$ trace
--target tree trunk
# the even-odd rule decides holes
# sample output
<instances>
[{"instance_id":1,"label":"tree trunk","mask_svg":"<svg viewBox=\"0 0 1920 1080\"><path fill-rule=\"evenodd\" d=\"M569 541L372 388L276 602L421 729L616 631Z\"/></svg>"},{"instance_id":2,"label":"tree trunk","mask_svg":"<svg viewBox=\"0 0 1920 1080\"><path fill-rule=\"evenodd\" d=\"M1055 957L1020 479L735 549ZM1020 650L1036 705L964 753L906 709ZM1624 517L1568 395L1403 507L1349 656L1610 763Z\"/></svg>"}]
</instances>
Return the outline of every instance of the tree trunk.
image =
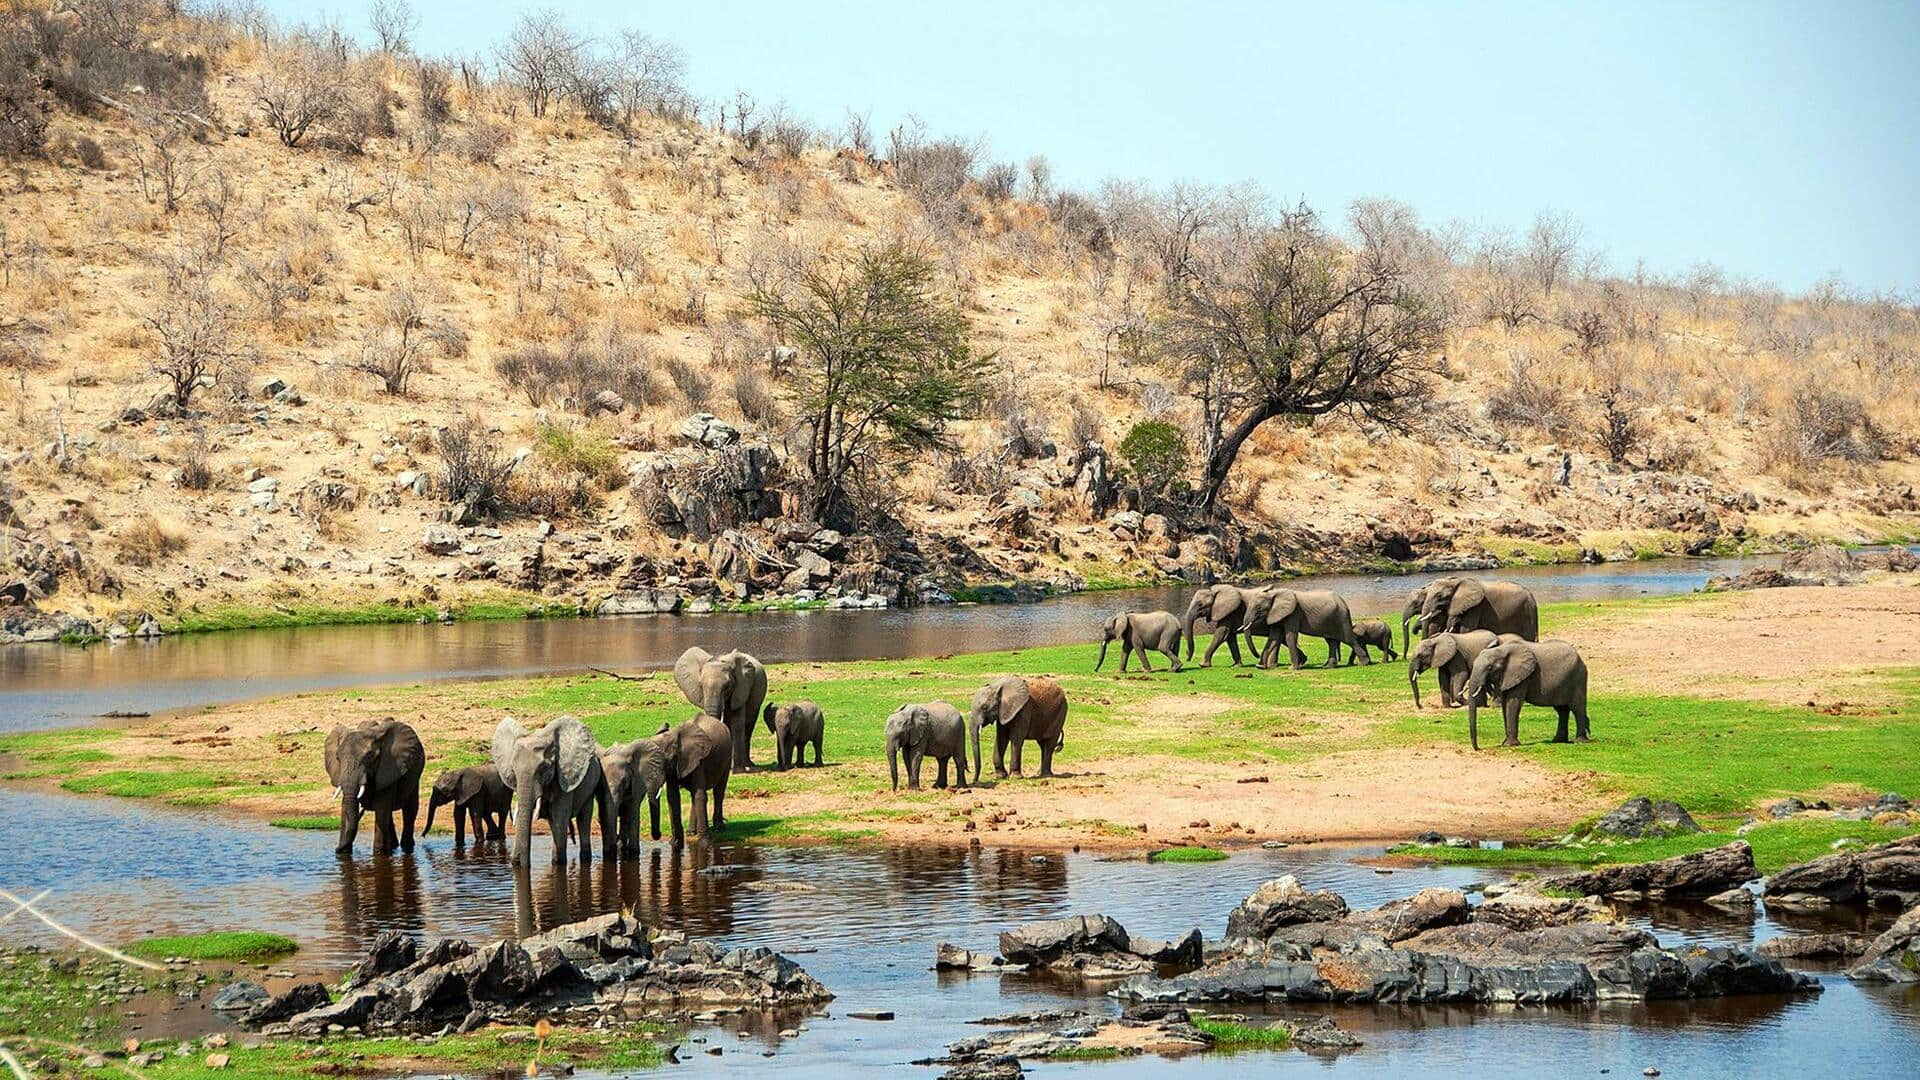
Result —
<instances>
[{"instance_id":1,"label":"tree trunk","mask_svg":"<svg viewBox=\"0 0 1920 1080\"><path fill-rule=\"evenodd\" d=\"M1198 508L1204 514L1212 514L1221 489L1225 483L1244 443L1260 425L1278 414L1271 401L1262 401L1230 431L1225 434L1209 456L1204 470Z\"/></svg>"}]
</instances>

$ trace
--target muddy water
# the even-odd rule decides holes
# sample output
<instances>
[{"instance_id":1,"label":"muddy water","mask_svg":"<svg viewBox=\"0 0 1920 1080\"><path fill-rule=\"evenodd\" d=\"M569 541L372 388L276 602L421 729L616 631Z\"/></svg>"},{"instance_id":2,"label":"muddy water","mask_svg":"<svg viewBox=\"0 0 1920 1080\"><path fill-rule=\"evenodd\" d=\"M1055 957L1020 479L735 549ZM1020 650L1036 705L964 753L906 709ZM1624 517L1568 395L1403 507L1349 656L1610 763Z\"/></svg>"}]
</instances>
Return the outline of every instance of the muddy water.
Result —
<instances>
[{"instance_id":1,"label":"muddy water","mask_svg":"<svg viewBox=\"0 0 1920 1080\"><path fill-rule=\"evenodd\" d=\"M42 906L104 940L242 926L284 931L304 943L290 967L331 978L380 930L473 935L520 934L627 903L652 922L737 944L786 949L839 996L798 1040L779 1040L776 1026L793 1018L742 1021L688 1032L727 1048L724 1056L692 1055L699 1070L811 1076L937 1074L904 1065L981 1030L966 1021L995 1013L1047 1007L1115 1008L1107 999L1044 978L940 975L928 970L940 940L991 949L998 931L1022 920L1104 911L1145 936L1172 936L1194 925L1216 937L1231 906L1269 876L1291 872L1364 908L1430 885L1460 886L1499 879L1499 872L1452 868L1377 873L1352 861L1365 850L1316 848L1240 852L1224 863L1169 865L993 849L947 848L728 846L678 857L656 847L635 862L561 875L546 864L547 841L536 840L534 873L516 877L499 850L456 853L448 836L429 837L411 857L334 858L331 834L287 832L215 815L86 798L37 799L0 788L0 819L40 841L31 857L12 845L0 851L0 880L14 890L54 889ZM1321 1074L1633 1075L1654 1064L1668 1076L1911 1076L1920 1056L1920 993L1858 986L1827 972L1822 996L1573 1009L1348 1008L1331 1012L1367 1045L1334 1058L1287 1052L1037 1067L1035 1073L1117 1076ZM1705 908L1663 908L1634 915L1666 943L1746 944L1784 931L1772 921L1736 919ZM900 1018L890 1024L842 1018L861 1008L892 1008ZM40 940L17 919L3 930L9 940ZM772 891L773 882L811 886L808 892Z\"/></svg>"},{"instance_id":2,"label":"muddy water","mask_svg":"<svg viewBox=\"0 0 1920 1080\"><path fill-rule=\"evenodd\" d=\"M623 670L667 666L689 645L740 647L768 661L882 659L1093 641L1100 622L1112 611L1184 607L1189 587L1073 595L1036 604L952 607L874 612L816 612L314 628L229 632L80 648L39 645L0 646L0 732L82 723L103 713L159 711L310 689L446 678L486 677L599 667ZM1526 568L1496 572L1529 585L1543 602L1692 592L1711 577L1778 561L1761 559L1670 559L1633 563ZM1396 612L1409 591L1435 575L1333 576L1298 579L1300 587L1335 588L1348 597L1356 614Z\"/></svg>"}]
</instances>

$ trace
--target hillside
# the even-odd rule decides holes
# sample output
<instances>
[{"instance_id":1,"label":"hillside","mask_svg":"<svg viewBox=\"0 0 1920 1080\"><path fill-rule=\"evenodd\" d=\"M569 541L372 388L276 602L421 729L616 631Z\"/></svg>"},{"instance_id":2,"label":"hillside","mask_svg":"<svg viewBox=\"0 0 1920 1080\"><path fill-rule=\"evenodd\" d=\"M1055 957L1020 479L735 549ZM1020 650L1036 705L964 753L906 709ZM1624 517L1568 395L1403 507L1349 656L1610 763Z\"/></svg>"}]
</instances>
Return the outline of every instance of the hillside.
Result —
<instances>
[{"instance_id":1,"label":"hillside","mask_svg":"<svg viewBox=\"0 0 1920 1080\"><path fill-rule=\"evenodd\" d=\"M560 94L536 111L524 84L393 54L150 12L120 67L83 51L34 55L27 25L65 26L76 42L93 31L39 5L11 4L0 78L18 117L42 108L45 131L11 146L0 183L0 526L0 573L15 630L74 627L26 609L107 623L216 626L392 605L482 613L552 603L630 611L677 603L937 601L969 587L1016 581L1070 587L1259 570L1599 558L1785 545L1809 537L1865 542L1920 533L1920 332L1912 305L1828 289L1798 298L1700 273L1680 282L1588 273L1570 250L1558 279L1525 276L1526 245L1412 228L1436 261L1448 312L1431 400L1413 422L1387 426L1343 413L1260 426L1237 460L1217 518L1184 515L1121 482L1120 444L1141 419L1168 420L1200 445L1200 407L1155 348L1161 284L1155 246L1186 203L1117 186L1096 199L1023 183L968 156L945 188L928 177L956 144L905 131L882 149L856 134L824 136L786 118L698 117L667 101L612 122ZM989 393L948 430L953 442L865 480L858 523L823 532L794 512L792 352L746 304L758 268L792 250L851 250L895 240L929 253L964 312L975 352L993 356ZM514 492L495 515L449 506L449 432L477 455L505 455ZM291 146L262 106L301 75L340 80L349 98ZM182 391L160 369L186 354L206 357Z\"/></svg>"}]
</instances>

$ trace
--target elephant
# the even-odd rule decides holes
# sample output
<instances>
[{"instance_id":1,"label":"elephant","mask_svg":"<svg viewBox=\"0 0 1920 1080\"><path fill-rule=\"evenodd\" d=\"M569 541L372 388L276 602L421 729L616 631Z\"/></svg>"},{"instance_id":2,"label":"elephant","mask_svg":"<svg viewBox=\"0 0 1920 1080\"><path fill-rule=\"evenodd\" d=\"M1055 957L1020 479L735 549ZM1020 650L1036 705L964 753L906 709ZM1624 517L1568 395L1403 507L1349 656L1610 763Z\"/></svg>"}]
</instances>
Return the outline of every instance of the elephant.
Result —
<instances>
[{"instance_id":1,"label":"elephant","mask_svg":"<svg viewBox=\"0 0 1920 1080\"><path fill-rule=\"evenodd\" d=\"M1354 634L1359 647L1355 652L1364 654L1369 647L1380 649L1385 660L1390 661L1396 660L1399 654L1395 650L1393 632L1383 619L1366 619L1354 624Z\"/></svg>"},{"instance_id":2,"label":"elephant","mask_svg":"<svg viewBox=\"0 0 1920 1080\"><path fill-rule=\"evenodd\" d=\"M1117 638L1123 646L1121 672L1125 672L1130 658L1135 651L1139 652L1143 669L1151 674L1153 670L1148 660L1148 651L1157 651L1168 657L1174 672L1182 670L1180 646L1184 634L1180 617L1165 611L1151 612L1131 612L1115 614L1104 623L1100 653L1094 670L1098 671L1103 665L1109 644Z\"/></svg>"},{"instance_id":3,"label":"elephant","mask_svg":"<svg viewBox=\"0 0 1920 1080\"><path fill-rule=\"evenodd\" d=\"M617 853L623 859L639 854L639 804L643 797L649 805L652 836L659 838L659 794L665 783L669 725L663 723L653 736L601 748L599 756L608 798L607 812L602 821L602 832L613 834Z\"/></svg>"},{"instance_id":4,"label":"elephant","mask_svg":"<svg viewBox=\"0 0 1920 1080\"><path fill-rule=\"evenodd\" d=\"M1063 688L1052 679L1038 677L1003 676L976 691L972 699L969 723L974 761L974 779L977 784L983 763L980 745L980 728L985 724L995 724L995 775L1007 778L1006 755L1011 746L1013 776L1021 773L1021 747L1026 740L1038 743L1041 751L1041 777L1052 777L1052 757L1063 746L1068 704Z\"/></svg>"},{"instance_id":5,"label":"elephant","mask_svg":"<svg viewBox=\"0 0 1920 1080\"><path fill-rule=\"evenodd\" d=\"M780 771L805 765L805 748L811 743L815 767L822 765L824 716L819 706L810 700L800 700L780 705L770 703L765 706L763 717L765 725L776 741L776 769Z\"/></svg>"},{"instance_id":6,"label":"elephant","mask_svg":"<svg viewBox=\"0 0 1920 1080\"><path fill-rule=\"evenodd\" d=\"M416 731L408 724L388 718L381 721L365 720L356 725L337 724L324 740L324 768L340 796L340 819L336 854L350 855L364 810L376 813L376 849L382 852L414 850L414 823L418 812L419 782L424 769L425 753ZM403 815L400 833L395 832L392 814L397 810Z\"/></svg>"},{"instance_id":7,"label":"elephant","mask_svg":"<svg viewBox=\"0 0 1920 1080\"><path fill-rule=\"evenodd\" d=\"M1496 635L1490 631L1478 630L1459 633L1440 633L1424 639L1408 657L1409 668L1408 676L1416 708L1421 708L1419 676L1429 670L1437 670L1437 680L1443 703L1448 707L1457 707L1465 704L1463 693L1473 663L1481 652L1495 644L1522 641L1518 635Z\"/></svg>"},{"instance_id":8,"label":"elephant","mask_svg":"<svg viewBox=\"0 0 1920 1080\"><path fill-rule=\"evenodd\" d=\"M1348 603L1333 591L1277 589L1259 591L1251 598L1244 626L1249 631L1259 627L1268 628L1270 637L1260 658L1259 667L1270 668L1276 663L1279 645L1284 640L1295 671L1304 668L1307 660L1298 643L1301 634L1323 638L1329 645L1329 658L1323 666L1332 667L1339 663L1341 645L1345 644L1363 665L1371 665L1371 659L1357 644Z\"/></svg>"},{"instance_id":9,"label":"elephant","mask_svg":"<svg viewBox=\"0 0 1920 1080\"><path fill-rule=\"evenodd\" d=\"M733 769L744 772L751 771L750 739L755 718L759 717L767 694L767 679L764 667L757 658L737 650L716 657L698 646L684 652L674 665L674 677L685 698L704 714L721 720L729 730Z\"/></svg>"},{"instance_id":10,"label":"elephant","mask_svg":"<svg viewBox=\"0 0 1920 1080\"><path fill-rule=\"evenodd\" d=\"M435 812L440 805L451 805L456 846L465 846L465 827L470 820L474 833L475 843L503 839L513 794L492 764L446 771L439 775L431 786L426 819L421 831L423 836L430 831Z\"/></svg>"},{"instance_id":11,"label":"elephant","mask_svg":"<svg viewBox=\"0 0 1920 1080\"><path fill-rule=\"evenodd\" d=\"M1590 728L1587 707L1587 665L1574 647L1563 641L1552 640L1544 642L1521 641L1497 644L1484 650L1474 662L1466 686L1470 742L1477 751L1477 710L1484 697L1498 701L1504 714L1505 736L1501 746L1518 746L1518 718L1523 704L1554 707L1558 722L1553 742L1568 743L1568 713L1577 718L1576 742L1589 742Z\"/></svg>"},{"instance_id":12,"label":"elephant","mask_svg":"<svg viewBox=\"0 0 1920 1080\"><path fill-rule=\"evenodd\" d=\"M595 807L599 806L603 823L602 838L605 856L614 857L614 832L603 827L610 818L610 800L594 737L584 724L572 716L559 716L531 734L520 722L509 715L496 728L492 742L492 760L500 776L517 797L514 842L511 849L513 866L528 866L536 804L552 835L554 865L565 864L569 824L576 830L582 867L591 864L592 823Z\"/></svg>"},{"instance_id":13,"label":"elephant","mask_svg":"<svg viewBox=\"0 0 1920 1080\"><path fill-rule=\"evenodd\" d=\"M1442 577L1425 586L1419 625L1423 637L1438 633L1485 629L1500 634L1511 633L1529 641L1539 641L1538 605L1531 591L1516 582L1500 581L1483 582L1474 578Z\"/></svg>"},{"instance_id":14,"label":"elephant","mask_svg":"<svg viewBox=\"0 0 1920 1080\"><path fill-rule=\"evenodd\" d=\"M689 823L696 842L710 840L713 831L724 827L724 796L735 758L729 726L709 714L698 714L669 731L663 728L655 737L641 770L655 812L652 822L652 837L660 839L656 793L662 785L666 791L674 848L685 845L681 813L681 791L691 794ZM708 814L709 795L712 802L711 820Z\"/></svg>"},{"instance_id":15,"label":"elephant","mask_svg":"<svg viewBox=\"0 0 1920 1080\"><path fill-rule=\"evenodd\" d=\"M885 724L885 742L893 790L899 790L899 758L905 756L909 789L918 789L922 762L929 754L939 763L935 788L946 788L949 763L954 767L954 786L967 787L966 724L957 708L942 700L924 704L910 703L902 706L889 716Z\"/></svg>"},{"instance_id":16,"label":"elephant","mask_svg":"<svg viewBox=\"0 0 1920 1080\"><path fill-rule=\"evenodd\" d=\"M1242 664L1238 639L1242 632L1247 607L1253 594L1262 590L1247 589L1228 584L1218 584L1199 588L1190 599L1182 618L1182 628L1185 641L1185 658L1192 661L1195 645L1195 623L1202 617L1216 629L1200 664L1210 668L1213 656L1223 643L1228 647L1234 666ZM1257 656L1250 634L1247 648L1250 657Z\"/></svg>"},{"instance_id":17,"label":"elephant","mask_svg":"<svg viewBox=\"0 0 1920 1080\"><path fill-rule=\"evenodd\" d=\"M1423 586L1411 593L1403 605L1400 614L1401 644L1401 652L1407 655L1410 651L1410 638L1411 632L1418 630L1420 625L1420 617L1426 601L1428 586Z\"/></svg>"}]
</instances>

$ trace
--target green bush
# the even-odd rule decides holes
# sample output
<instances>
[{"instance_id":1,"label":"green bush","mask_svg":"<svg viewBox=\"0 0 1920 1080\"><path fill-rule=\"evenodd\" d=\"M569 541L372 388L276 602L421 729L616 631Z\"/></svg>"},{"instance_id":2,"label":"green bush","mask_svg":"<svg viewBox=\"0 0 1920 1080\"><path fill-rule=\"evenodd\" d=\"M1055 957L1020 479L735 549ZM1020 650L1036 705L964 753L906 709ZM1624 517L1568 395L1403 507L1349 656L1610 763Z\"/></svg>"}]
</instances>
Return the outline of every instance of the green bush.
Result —
<instances>
[{"instance_id":1,"label":"green bush","mask_svg":"<svg viewBox=\"0 0 1920 1080\"><path fill-rule=\"evenodd\" d=\"M1189 451L1185 436L1176 425L1163 421L1147 420L1135 424L1119 445L1119 452L1139 496L1141 508L1146 509L1175 500L1184 490Z\"/></svg>"}]
</instances>

